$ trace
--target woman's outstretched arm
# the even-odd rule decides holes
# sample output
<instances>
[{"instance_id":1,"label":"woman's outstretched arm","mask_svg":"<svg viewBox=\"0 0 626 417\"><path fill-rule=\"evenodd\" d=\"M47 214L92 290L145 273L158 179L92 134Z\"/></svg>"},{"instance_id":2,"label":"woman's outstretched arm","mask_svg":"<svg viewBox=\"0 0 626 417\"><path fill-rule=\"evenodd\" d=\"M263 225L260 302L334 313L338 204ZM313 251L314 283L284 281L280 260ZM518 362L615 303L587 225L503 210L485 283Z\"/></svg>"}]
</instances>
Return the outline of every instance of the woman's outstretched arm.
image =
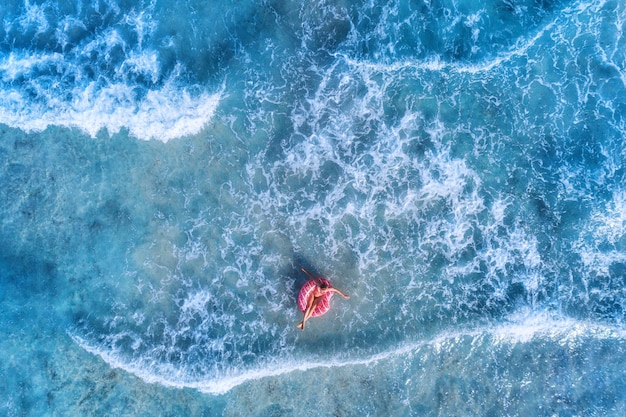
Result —
<instances>
[{"instance_id":1,"label":"woman's outstretched arm","mask_svg":"<svg viewBox=\"0 0 626 417\"><path fill-rule=\"evenodd\" d=\"M301 270L306 274L312 279L317 279L319 278L315 276L308 271L303 267L301 267Z\"/></svg>"},{"instance_id":2,"label":"woman's outstretched arm","mask_svg":"<svg viewBox=\"0 0 626 417\"><path fill-rule=\"evenodd\" d=\"M332 287L329 288L325 290L335 292L342 296L345 299L349 299L350 297L339 290L339 289Z\"/></svg>"}]
</instances>

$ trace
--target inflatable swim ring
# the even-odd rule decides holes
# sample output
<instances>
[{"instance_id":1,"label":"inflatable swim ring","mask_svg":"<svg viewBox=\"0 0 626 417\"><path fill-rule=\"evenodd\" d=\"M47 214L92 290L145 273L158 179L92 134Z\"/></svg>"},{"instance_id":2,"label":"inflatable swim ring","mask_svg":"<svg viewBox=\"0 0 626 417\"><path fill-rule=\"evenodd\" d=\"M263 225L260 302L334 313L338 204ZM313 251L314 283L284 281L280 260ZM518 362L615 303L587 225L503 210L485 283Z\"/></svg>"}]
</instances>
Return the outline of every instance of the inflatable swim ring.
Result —
<instances>
[{"instance_id":1,"label":"inflatable swim ring","mask_svg":"<svg viewBox=\"0 0 626 417\"><path fill-rule=\"evenodd\" d=\"M306 302L309 295L315 289L316 285L316 280L312 279L304 284L301 289L298 295L298 305L301 311L305 312L307 306ZM322 297L316 308L313 311L311 317L315 317L320 316L326 313L330 308L330 299L335 292L326 292ZM327 279L323 278L319 278L320 281L324 283L329 287L332 287L332 284Z\"/></svg>"}]
</instances>

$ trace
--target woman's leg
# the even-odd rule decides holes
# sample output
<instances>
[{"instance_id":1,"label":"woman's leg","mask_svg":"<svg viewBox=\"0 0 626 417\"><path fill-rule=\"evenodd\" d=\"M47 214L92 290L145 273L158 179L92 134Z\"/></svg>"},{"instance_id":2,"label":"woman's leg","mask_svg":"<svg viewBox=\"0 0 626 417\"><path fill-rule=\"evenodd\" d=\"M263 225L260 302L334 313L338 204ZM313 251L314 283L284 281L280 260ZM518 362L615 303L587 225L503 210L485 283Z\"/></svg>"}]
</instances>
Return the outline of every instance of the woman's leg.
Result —
<instances>
[{"instance_id":1,"label":"woman's leg","mask_svg":"<svg viewBox=\"0 0 626 417\"><path fill-rule=\"evenodd\" d=\"M296 326L302 330L304 330L305 322L310 318L313 313L313 312L318 305L321 299L321 297L317 297L311 296L308 303L307 308L305 311L303 321Z\"/></svg>"}]
</instances>

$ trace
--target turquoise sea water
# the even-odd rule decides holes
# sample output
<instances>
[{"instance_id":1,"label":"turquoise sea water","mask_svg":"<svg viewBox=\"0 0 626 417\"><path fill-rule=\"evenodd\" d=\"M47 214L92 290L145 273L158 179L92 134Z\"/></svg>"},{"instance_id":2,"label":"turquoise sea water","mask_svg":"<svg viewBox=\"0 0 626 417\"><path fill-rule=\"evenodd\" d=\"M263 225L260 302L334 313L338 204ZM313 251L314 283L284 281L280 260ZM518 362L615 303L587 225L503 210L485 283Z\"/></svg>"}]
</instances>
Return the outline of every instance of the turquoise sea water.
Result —
<instances>
[{"instance_id":1,"label":"turquoise sea water","mask_svg":"<svg viewBox=\"0 0 626 417\"><path fill-rule=\"evenodd\" d=\"M623 416L626 412L626 62L626 1L242 1L10 0L0 5L0 376L0 416ZM298 331L297 291L307 279L300 266L329 279L352 298L333 297L331 311Z\"/></svg>"}]
</instances>

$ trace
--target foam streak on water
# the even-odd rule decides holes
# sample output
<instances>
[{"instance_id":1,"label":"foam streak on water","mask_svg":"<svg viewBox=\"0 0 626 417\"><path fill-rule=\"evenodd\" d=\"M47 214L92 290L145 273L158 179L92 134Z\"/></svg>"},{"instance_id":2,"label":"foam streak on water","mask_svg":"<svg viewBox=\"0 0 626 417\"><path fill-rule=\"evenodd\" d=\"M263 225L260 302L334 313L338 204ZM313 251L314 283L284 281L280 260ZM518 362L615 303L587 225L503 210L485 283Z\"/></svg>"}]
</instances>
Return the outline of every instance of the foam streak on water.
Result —
<instances>
[{"instance_id":1,"label":"foam streak on water","mask_svg":"<svg viewBox=\"0 0 626 417\"><path fill-rule=\"evenodd\" d=\"M92 13L103 12L101 5L87 3L76 10L69 5L57 5L45 2L40 5L32 5L26 2L23 7L7 7L8 17L4 22L3 55L0 59L0 122L30 132L42 131L49 126L76 128L94 137L102 129L113 135L125 129L136 138L166 140L197 133L209 122L220 100L219 87L209 90L198 84L187 84L189 74L183 63L165 64L163 55L171 46L173 39L159 35L154 2L140 12L133 8L126 10L112 1L109 6L116 6L96 18ZM30 45L24 41L30 37Z\"/></svg>"},{"instance_id":2,"label":"foam streak on water","mask_svg":"<svg viewBox=\"0 0 626 417\"><path fill-rule=\"evenodd\" d=\"M71 336L75 343L91 353L99 356L113 368L120 368L137 376L150 383L158 383L166 386L194 388L206 393L223 394L240 384L265 378L273 378L290 373L301 373L321 368L333 368L367 366L399 356L418 356L443 349L459 349L466 345L492 345L500 347L505 344L509 350L512 346L538 342L563 345L575 350L583 339L596 341L613 340L623 344L626 338L626 330L610 326L601 326L569 319L555 319L546 314L536 314L530 315L518 314L515 319L496 326L450 331L435 336L428 340L405 344L366 357L330 359L323 362L316 360L304 360L281 362L275 361L264 366L242 372L235 371L229 374L217 376L207 380L190 380L187 374L175 368L162 368L149 363L128 363L117 356L116 352L98 349L79 336Z\"/></svg>"}]
</instances>

